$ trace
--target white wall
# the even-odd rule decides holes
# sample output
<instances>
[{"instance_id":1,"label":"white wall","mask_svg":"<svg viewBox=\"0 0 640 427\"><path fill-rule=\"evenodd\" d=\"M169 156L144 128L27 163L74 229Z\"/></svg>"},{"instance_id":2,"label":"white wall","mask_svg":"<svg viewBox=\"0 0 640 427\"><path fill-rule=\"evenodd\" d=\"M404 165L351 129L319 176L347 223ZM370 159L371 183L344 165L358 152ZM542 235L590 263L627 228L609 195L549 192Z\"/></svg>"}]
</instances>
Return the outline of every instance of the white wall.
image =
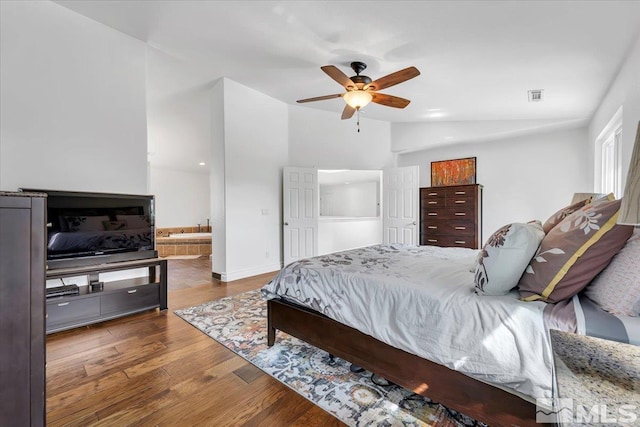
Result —
<instances>
[{"instance_id":1,"label":"white wall","mask_svg":"<svg viewBox=\"0 0 640 427\"><path fill-rule=\"evenodd\" d=\"M539 219L544 222L550 215L570 202L574 192L590 192L589 170L592 166L587 160L587 135L585 128L560 131L474 144L464 144L398 155L398 166L416 165L420 166L420 187L430 186L430 165L432 161L469 157L477 157L477 182L483 185L483 243L498 228L511 222L519 222ZM402 124L394 124L393 133L402 133Z\"/></svg>"},{"instance_id":2,"label":"white wall","mask_svg":"<svg viewBox=\"0 0 640 427\"><path fill-rule=\"evenodd\" d=\"M171 227L207 225L207 219L211 220L210 183L210 175L208 171L199 172L183 171L151 166L150 171L150 179L149 192L155 196L155 227Z\"/></svg>"},{"instance_id":3,"label":"white wall","mask_svg":"<svg viewBox=\"0 0 640 427\"><path fill-rule=\"evenodd\" d=\"M219 144L218 136L214 136L214 156L224 154L224 190L221 195L220 182L212 183L212 198L214 204L224 199L224 217L223 229L217 229L218 220L214 222L213 252L224 250L226 258L224 265L218 265L214 256L213 271L221 275L222 279L228 281L279 269L281 265L281 232L282 169L288 162L288 112L286 104L225 78L222 83L224 101L223 124L223 147ZM224 249L216 244L216 236L222 232L226 236ZM219 91L213 95L218 99ZM220 212L218 207L213 212ZM211 167L218 168L219 164Z\"/></svg>"},{"instance_id":4,"label":"white wall","mask_svg":"<svg viewBox=\"0 0 640 427\"><path fill-rule=\"evenodd\" d=\"M622 144L621 148L622 170L622 189L625 184L637 129L640 118L640 36L631 48L628 55L617 76L607 92L595 113L588 127L588 136L590 144L590 162L596 172L593 176L593 182L596 187L601 178L599 173L600 165L600 149L595 143L598 136L618 109L622 106Z\"/></svg>"},{"instance_id":5,"label":"white wall","mask_svg":"<svg viewBox=\"0 0 640 427\"><path fill-rule=\"evenodd\" d=\"M145 86L146 48L144 43L51 2L33 1L12 2L2 1L0 5L0 165L0 189L15 190L20 187L147 194L147 160Z\"/></svg>"},{"instance_id":6,"label":"white wall","mask_svg":"<svg viewBox=\"0 0 640 427\"><path fill-rule=\"evenodd\" d=\"M226 194L225 163L225 147L224 96L224 79L219 79L211 90L211 102L210 106L211 120L210 192L212 235L212 271L221 274L226 271L227 261Z\"/></svg>"},{"instance_id":7,"label":"white wall","mask_svg":"<svg viewBox=\"0 0 640 427\"><path fill-rule=\"evenodd\" d=\"M354 219L319 218L318 227L318 255L322 255L335 252L382 243L383 238L382 231L382 218Z\"/></svg>"},{"instance_id":8,"label":"white wall","mask_svg":"<svg viewBox=\"0 0 640 427\"><path fill-rule=\"evenodd\" d=\"M289 105L289 156L290 166L309 167L317 167L321 169L381 169L394 166L394 157L391 152L391 123L361 118L361 132L357 132L355 115L351 120L340 120L340 112L328 112L301 106Z\"/></svg>"},{"instance_id":9,"label":"white wall","mask_svg":"<svg viewBox=\"0 0 640 427\"><path fill-rule=\"evenodd\" d=\"M186 82L193 82L194 78L192 74L197 67L189 61L180 59L148 46L147 55L147 108L149 160L154 167L200 172L209 169L211 130L211 89L213 82L191 86ZM183 80L188 88L181 87L173 91L168 90L174 80ZM206 166L200 166L199 162L204 162Z\"/></svg>"}]
</instances>

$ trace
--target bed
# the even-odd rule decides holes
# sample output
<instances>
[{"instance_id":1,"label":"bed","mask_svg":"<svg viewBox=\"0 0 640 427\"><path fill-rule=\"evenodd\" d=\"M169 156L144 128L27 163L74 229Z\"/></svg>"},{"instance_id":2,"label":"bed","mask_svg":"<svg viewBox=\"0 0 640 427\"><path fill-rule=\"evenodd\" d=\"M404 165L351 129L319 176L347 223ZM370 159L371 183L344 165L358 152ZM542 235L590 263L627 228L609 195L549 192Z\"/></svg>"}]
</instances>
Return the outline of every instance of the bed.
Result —
<instances>
[{"instance_id":1,"label":"bed","mask_svg":"<svg viewBox=\"0 0 640 427\"><path fill-rule=\"evenodd\" d=\"M553 328L640 344L640 323L636 317L614 315L601 309L582 293L554 304L543 301L522 301L517 289L503 295L487 297L475 293L473 267L479 251L461 248L420 247L404 245L377 245L298 261L285 267L262 291L268 302L268 345L274 345L277 330L288 333L398 384L490 425L535 425L535 398L551 398L553 365L548 329Z\"/></svg>"}]
</instances>

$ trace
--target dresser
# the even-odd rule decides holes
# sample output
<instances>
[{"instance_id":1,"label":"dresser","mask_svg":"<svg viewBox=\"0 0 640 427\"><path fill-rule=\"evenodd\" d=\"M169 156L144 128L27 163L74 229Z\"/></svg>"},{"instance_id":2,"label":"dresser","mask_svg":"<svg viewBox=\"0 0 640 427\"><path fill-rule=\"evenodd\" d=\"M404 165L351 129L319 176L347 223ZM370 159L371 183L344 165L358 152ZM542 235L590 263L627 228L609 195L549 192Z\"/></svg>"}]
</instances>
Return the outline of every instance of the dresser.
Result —
<instances>
[{"instance_id":1,"label":"dresser","mask_svg":"<svg viewBox=\"0 0 640 427\"><path fill-rule=\"evenodd\" d=\"M420 188L420 245L433 245L447 247L465 247L475 249L479 248L482 243L481 229L482 225L482 186L478 184L466 185Z\"/></svg>"},{"instance_id":2,"label":"dresser","mask_svg":"<svg viewBox=\"0 0 640 427\"><path fill-rule=\"evenodd\" d=\"M45 235L46 197L42 194L0 192L0 414L0 426L45 426Z\"/></svg>"}]
</instances>

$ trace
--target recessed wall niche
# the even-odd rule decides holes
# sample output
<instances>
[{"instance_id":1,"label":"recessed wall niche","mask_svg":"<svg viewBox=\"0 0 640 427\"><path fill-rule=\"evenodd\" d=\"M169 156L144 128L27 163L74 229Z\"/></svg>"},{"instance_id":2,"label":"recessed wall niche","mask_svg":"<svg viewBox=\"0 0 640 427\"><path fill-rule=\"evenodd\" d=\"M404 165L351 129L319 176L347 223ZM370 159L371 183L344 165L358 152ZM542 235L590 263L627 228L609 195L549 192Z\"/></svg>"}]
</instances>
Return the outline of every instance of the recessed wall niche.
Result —
<instances>
[{"instance_id":1,"label":"recessed wall niche","mask_svg":"<svg viewBox=\"0 0 640 427\"><path fill-rule=\"evenodd\" d=\"M327 217L374 218L380 217L381 186L382 172L373 170L318 170L320 217Z\"/></svg>"}]
</instances>

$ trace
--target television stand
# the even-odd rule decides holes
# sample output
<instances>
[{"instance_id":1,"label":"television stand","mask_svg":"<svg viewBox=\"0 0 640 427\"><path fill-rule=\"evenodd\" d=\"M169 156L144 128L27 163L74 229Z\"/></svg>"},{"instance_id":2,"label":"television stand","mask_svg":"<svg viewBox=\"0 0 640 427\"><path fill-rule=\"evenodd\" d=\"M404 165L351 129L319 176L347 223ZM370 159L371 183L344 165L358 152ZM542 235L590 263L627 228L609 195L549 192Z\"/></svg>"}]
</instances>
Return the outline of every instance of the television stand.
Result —
<instances>
[{"instance_id":1,"label":"television stand","mask_svg":"<svg viewBox=\"0 0 640 427\"><path fill-rule=\"evenodd\" d=\"M152 258L148 259L104 264L100 265L55 269L46 271L46 279L61 279L80 276L87 276L87 286L79 286L79 293L75 295L65 295L47 298L46 303L46 330L47 334L96 323L156 308L167 310L167 259ZM148 267L148 276L108 281L104 281L100 287L91 286L92 282L99 280L99 274L104 273L129 270Z\"/></svg>"}]
</instances>

